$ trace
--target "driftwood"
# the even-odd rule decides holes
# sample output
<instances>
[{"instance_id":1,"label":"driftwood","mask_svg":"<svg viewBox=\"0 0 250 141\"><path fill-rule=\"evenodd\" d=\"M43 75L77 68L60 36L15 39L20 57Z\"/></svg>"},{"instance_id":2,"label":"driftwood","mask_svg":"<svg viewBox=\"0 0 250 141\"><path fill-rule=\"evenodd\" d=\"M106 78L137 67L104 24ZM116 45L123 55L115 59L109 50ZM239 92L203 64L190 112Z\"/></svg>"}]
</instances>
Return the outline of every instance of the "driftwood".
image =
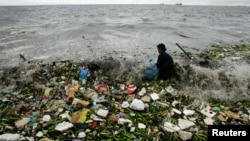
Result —
<instances>
[{"instance_id":1,"label":"driftwood","mask_svg":"<svg viewBox=\"0 0 250 141\"><path fill-rule=\"evenodd\" d=\"M178 43L175 44L187 55L190 60L194 60L197 64L198 62L198 66L199 65L202 67L209 67L211 64L209 58L205 58L207 57L200 59L198 59L194 57L190 56L190 54L185 51Z\"/></svg>"},{"instance_id":2,"label":"driftwood","mask_svg":"<svg viewBox=\"0 0 250 141\"><path fill-rule=\"evenodd\" d=\"M190 60L194 59L181 47L178 43L177 43L175 44L187 55Z\"/></svg>"}]
</instances>

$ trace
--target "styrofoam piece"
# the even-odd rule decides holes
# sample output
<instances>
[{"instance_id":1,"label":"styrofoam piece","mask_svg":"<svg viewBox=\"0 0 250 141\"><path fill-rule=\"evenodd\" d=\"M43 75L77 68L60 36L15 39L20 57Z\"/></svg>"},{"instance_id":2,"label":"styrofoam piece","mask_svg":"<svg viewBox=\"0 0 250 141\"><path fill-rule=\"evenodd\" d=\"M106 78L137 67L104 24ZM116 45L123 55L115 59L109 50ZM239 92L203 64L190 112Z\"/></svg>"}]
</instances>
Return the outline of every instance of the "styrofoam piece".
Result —
<instances>
[{"instance_id":1,"label":"styrofoam piece","mask_svg":"<svg viewBox=\"0 0 250 141\"><path fill-rule=\"evenodd\" d=\"M15 122L15 126L18 128L23 128L30 120L30 118L25 118L27 117L23 118L22 119Z\"/></svg>"},{"instance_id":2,"label":"styrofoam piece","mask_svg":"<svg viewBox=\"0 0 250 141\"><path fill-rule=\"evenodd\" d=\"M36 133L36 137L43 137L43 133L44 132L40 131Z\"/></svg>"},{"instance_id":3,"label":"styrofoam piece","mask_svg":"<svg viewBox=\"0 0 250 141\"><path fill-rule=\"evenodd\" d=\"M182 119L178 119L178 127L179 125L180 129L184 130L183 129L191 128L189 127L195 126L194 122L188 120Z\"/></svg>"},{"instance_id":4,"label":"styrofoam piece","mask_svg":"<svg viewBox=\"0 0 250 141\"><path fill-rule=\"evenodd\" d=\"M208 117L204 119L205 124L208 125L213 125L214 121L212 118Z\"/></svg>"},{"instance_id":5,"label":"styrofoam piece","mask_svg":"<svg viewBox=\"0 0 250 141\"><path fill-rule=\"evenodd\" d=\"M124 101L122 104L122 108L128 108L129 106L129 102L128 101Z\"/></svg>"},{"instance_id":6,"label":"styrofoam piece","mask_svg":"<svg viewBox=\"0 0 250 141\"><path fill-rule=\"evenodd\" d=\"M195 112L196 111L185 109L183 111L184 115L189 116L194 114Z\"/></svg>"},{"instance_id":7,"label":"styrofoam piece","mask_svg":"<svg viewBox=\"0 0 250 141\"><path fill-rule=\"evenodd\" d=\"M176 125L173 124L169 122L164 122L164 126L163 126L166 131L171 132L175 132L180 130L180 128Z\"/></svg>"},{"instance_id":8,"label":"styrofoam piece","mask_svg":"<svg viewBox=\"0 0 250 141\"><path fill-rule=\"evenodd\" d=\"M76 98L74 98L72 103L73 105L77 104L80 99Z\"/></svg>"},{"instance_id":9,"label":"styrofoam piece","mask_svg":"<svg viewBox=\"0 0 250 141\"><path fill-rule=\"evenodd\" d=\"M174 100L172 103L173 108L174 107L181 102Z\"/></svg>"},{"instance_id":10,"label":"styrofoam piece","mask_svg":"<svg viewBox=\"0 0 250 141\"><path fill-rule=\"evenodd\" d=\"M86 137L86 133L84 132L79 132L78 134L78 138L85 138Z\"/></svg>"},{"instance_id":11,"label":"styrofoam piece","mask_svg":"<svg viewBox=\"0 0 250 141\"><path fill-rule=\"evenodd\" d=\"M44 115L42 120L45 122L47 122L51 120L51 119L50 115Z\"/></svg>"},{"instance_id":12,"label":"styrofoam piece","mask_svg":"<svg viewBox=\"0 0 250 141\"><path fill-rule=\"evenodd\" d=\"M155 93L151 93L153 94L150 94L150 97L153 99L151 100L155 100L154 101L159 99L159 95Z\"/></svg>"},{"instance_id":13,"label":"styrofoam piece","mask_svg":"<svg viewBox=\"0 0 250 141\"><path fill-rule=\"evenodd\" d=\"M183 113L181 111L175 108L172 109L173 112L178 114L181 115Z\"/></svg>"},{"instance_id":14,"label":"styrofoam piece","mask_svg":"<svg viewBox=\"0 0 250 141\"><path fill-rule=\"evenodd\" d=\"M146 125L142 123L138 123L138 128L141 129L145 129L146 127Z\"/></svg>"},{"instance_id":15,"label":"styrofoam piece","mask_svg":"<svg viewBox=\"0 0 250 141\"><path fill-rule=\"evenodd\" d=\"M130 130L130 132L134 132L135 131L135 127L131 127Z\"/></svg>"},{"instance_id":16,"label":"styrofoam piece","mask_svg":"<svg viewBox=\"0 0 250 141\"><path fill-rule=\"evenodd\" d=\"M69 122L64 122L66 121L63 122L56 125L55 130L60 131L61 131L61 132L69 129L73 127L73 124Z\"/></svg>"},{"instance_id":17,"label":"styrofoam piece","mask_svg":"<svg viewBox=\"0 0 250 141\"><path fill-rule=\"evenodd\" d=\"M100 109L97 111L97 115L104 117L106 117L108 115L109 111L104 109Z\"/></svg>"},{"instance_id":18,"label":"styrofoam piece","mask_svg":"<svg viewBox=\"0 0 250 141\"><path fill-rule=\"evenodd\" d=\"M6 133L1 135L0 136L0 141L18 141L21 137L22 136L16 133L15 134L11 133Z\"/></svg>"},{"instance_id":19,"label":"styrofoam piece","mask_svg":"<svg viewBox=\"0 0 250 141\"><path fill-rule=\"evenodd\" d=\"M168 92L166 93L171 93L175 90L171 87L173 86L168 86L164 89Z\"/></svg>"},{"instance_id":20,"label":"styrofoam piece","mask_svg":"<svg viewBox=\"0 0 250 141\"><path fill-rule=\"evenodd\" d=\"M145 95L146 93L146 88L143 87L139 93L137 93L141 96Z\"/></svg>"},{"instance_id":21,"label":"styrofoam piece","mask_svg":"<svg viewBox=\"0 0 250 141\"><path fill-rule=\"evenodd\" d=\"M206 116L211 118L215 116L217 114L215 112L211 111L210 112L210 108L203 108L201 111L202 114Z\"/></svg>"},{"instance_id":22,"label":"styrofoam piece","mask_svg":"<svg viewBox=\"0 0 250 141\"><path fill-rule=\"evenodd\" d=\"M183 141L190 140L192 139L193 134L190 132L184 131L180 131L178 132L180 137Z\"/></svg>"},{"instance_id":23,"label":"styrofoam piece","mask_svg":"<svg viewBox=\"0 0 250 141\"><path fill-rule=\"evenodd\" d=\"M145 108L145 104L143 103L144 102L138 99L134 99L130 105L130 108L134 110L143 111Z\"/></svg>"},{"instance_id":24,"label":"styrofoam piece","mask_svg":"<svg viewBox=\"0 0 250 141\"><path fill-rule=\"evenodd\" d=\"M102 119L97 116L97 115L92 114L91 113L90 118L96 121L105 121L105 119Z\"/></svg>"},{"instance_id":25,"label":"styrofoam piece","mask_svg":"<svg viewBox=\"0 0 250 141\"><path fill-rule=\"evenodd\" d=\"M133 124L131 120L123 118L119 118L118 120L118 124L123 125L127 123L128 123L128 125L130 128Z\"/></svg>"}]
</instances>

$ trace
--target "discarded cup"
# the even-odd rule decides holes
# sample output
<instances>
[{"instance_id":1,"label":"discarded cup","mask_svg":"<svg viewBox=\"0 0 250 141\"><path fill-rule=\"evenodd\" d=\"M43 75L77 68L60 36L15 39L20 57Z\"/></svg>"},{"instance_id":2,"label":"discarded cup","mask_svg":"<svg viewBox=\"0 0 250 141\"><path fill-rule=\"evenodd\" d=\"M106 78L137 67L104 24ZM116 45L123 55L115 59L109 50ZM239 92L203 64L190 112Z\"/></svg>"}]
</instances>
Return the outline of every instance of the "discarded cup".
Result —
<instances>
[{"instance_id":1,"label":"discarded cup","mask_svg":"<svg viewBox=\"0 0 250 141\"><path fill-rule=\"evenodd\" d=\"M126 93L129 94L133 94L135 91L137 87L134 85L129 85L125 90Z\"/></svg>"}]
</instances>

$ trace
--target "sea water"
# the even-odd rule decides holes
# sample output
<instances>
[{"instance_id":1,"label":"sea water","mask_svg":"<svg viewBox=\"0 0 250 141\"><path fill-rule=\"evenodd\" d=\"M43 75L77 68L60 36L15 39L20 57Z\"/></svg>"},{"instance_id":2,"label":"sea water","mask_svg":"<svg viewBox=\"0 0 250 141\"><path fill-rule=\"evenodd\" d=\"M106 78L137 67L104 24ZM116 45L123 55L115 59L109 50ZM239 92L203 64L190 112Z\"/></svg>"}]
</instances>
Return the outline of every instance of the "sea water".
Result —
<instances>
[{"instance_id":1,"label":"sea water","mask_svg":"<svg viewBox=\"0 0 250 141\"><path fill-rule=\"evenodd\" d=\"M248 42L250 39L250 7L234 6L235 7L225 6L186 6L164 5L61 5L57 6L0 6L0 65L14 65L19 63L19 54L23 54L28 60L61 60L76 59L80 60L97 58L101 56L125 57L129 59L144 60L149 57L154 58L157 54L156 45L160 43L165 43L169 52L182 52L175 44L175 42L188 47L185 51L193 51L193 49L200 49L209 48L211 44L222 43L235 43L242 40Z\"/></svg>"}]
</instances>

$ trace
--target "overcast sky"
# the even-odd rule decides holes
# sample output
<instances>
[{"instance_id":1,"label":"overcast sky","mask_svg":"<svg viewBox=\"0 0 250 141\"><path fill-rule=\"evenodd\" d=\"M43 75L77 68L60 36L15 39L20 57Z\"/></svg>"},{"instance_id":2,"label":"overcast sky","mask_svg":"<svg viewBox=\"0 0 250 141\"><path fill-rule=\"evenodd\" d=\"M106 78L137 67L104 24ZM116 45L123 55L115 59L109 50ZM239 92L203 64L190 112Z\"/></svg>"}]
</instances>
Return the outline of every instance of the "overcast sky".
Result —
<instances>
[{"instance_id":1,"label":"overcast sky","mask_svg":"<svg viewBox=\"0 0 250 141\"><path fill-rule=\"evenodd\" d=\"M38 5L43 4L41 5L54 4L158 4L162 3L167 4L173 4L180 3L180 2L185 5L233 5L250 6L250 0L0 0L0 5Z\"/></svg>"}]
</instances>

